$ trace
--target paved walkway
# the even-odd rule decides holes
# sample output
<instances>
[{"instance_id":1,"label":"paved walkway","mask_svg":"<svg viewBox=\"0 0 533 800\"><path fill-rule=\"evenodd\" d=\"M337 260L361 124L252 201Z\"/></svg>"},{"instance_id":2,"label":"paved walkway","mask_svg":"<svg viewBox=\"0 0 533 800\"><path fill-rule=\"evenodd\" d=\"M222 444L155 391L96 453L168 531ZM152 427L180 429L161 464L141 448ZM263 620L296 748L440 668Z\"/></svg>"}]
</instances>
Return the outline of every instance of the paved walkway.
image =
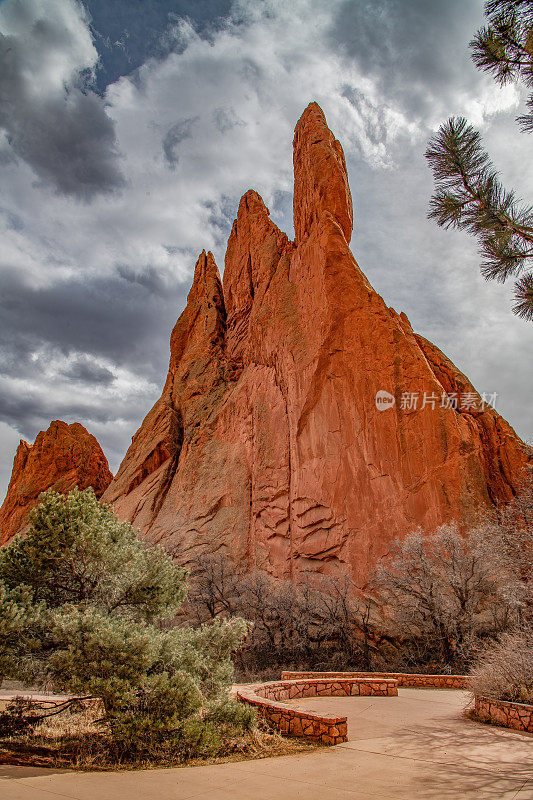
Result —
<instances>
[{"instance_id":1,"label":"paved walkway","mask_svg":"<svg viewBox=\"0 0 533 800\"><path fill-rule=\"evenodd\" d=\"M399 697L310 698L293 702L296 707L339 714L347 714L350 740L344 744L292 756L190 768L111 773L83 773L0 766L0 800L53 800L58 797L74 800L232 800L393 800L533 800L533 736L475 723L461 716L467 695L458 691L399 689Z\"/></svg>"}]
</instances>

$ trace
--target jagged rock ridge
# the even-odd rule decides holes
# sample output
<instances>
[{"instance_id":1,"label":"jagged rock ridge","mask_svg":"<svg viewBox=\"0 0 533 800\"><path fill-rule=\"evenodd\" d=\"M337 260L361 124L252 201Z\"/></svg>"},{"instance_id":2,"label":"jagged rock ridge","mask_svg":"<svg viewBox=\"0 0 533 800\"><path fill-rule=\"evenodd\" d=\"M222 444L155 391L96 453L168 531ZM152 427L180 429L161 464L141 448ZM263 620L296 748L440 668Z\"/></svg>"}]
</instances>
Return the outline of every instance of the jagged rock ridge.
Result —
<instances>
[{"instance_id":1,"label":"jagged rock ridge","mask_svg":"<svg viewBox=\"0 0 533 800\"><path fill-rule=\"evenodd\" d=\"M260 566L279 576L292 576L296 571L349 569L359 581L392 540L420 526L428 531L453 518L464 526L495 512L495 502L509 500L518 489L529 454L510 426L492 408L483 405L471 384L435 346L413 333L407 317L387 307L360 270L349 248L352 226L352 205L342 147L328 128L322 110L313 102L297 123L294 140L294 243L274 225L260 196L251 190L242 197L227 247L223 287L211 252L199 256L187 305L172 332L170 366L163 393L143 422L103 500L114 503L119 516L134 523L149 541L160 543L186 560L194 551L226 549L250 567ZM453 392L472 395L479 402L469 408L440 407L441 396ZM439 398L434 407L403 408L400 399L405 392ZM375 397L380 389L393 395L397 403L380 412Z\"/></svg>"},{"instance_id":2,"label":"jagged rock ridge","mask_svg":"<svg viewBox=\"0 0 533 800\"><path fill-rule=\"evenodd\" d=\"M107 460L97 440L79 423L68 424L62 421L53 421L47 430L39 433L33 445L21 440L15 455L12 474L5 500L0 510L0 545L5 544L17 533L25 531L28 525L28 514L37 504L40 493L51 488L62 493L66 493L76 487L83 489L92 486L97 497L101 497L113 477L109 469Z\"/></svg>"}]
</instances>

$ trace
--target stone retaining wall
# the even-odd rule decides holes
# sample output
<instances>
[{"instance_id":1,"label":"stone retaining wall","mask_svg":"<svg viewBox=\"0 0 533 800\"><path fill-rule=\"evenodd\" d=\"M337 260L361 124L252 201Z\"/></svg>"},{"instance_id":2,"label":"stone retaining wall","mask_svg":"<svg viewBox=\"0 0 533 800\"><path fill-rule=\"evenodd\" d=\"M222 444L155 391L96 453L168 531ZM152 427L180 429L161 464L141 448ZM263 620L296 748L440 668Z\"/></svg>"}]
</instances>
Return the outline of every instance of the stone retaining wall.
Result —
<instances>
[{"instance_id":1,"label":"stone retaining wall","mask_svg":"<svg viewBox=\"0 0 533 800\"><path fill-rule=\"evenodd\" d=\"M291 708L281 704L285 701L308 697L331 696L397 696L397 682L392 679L364 679L343 676L332 680L328 678L309 678L294 680L284 680L239 688L235 694L241 702L254 706L269 726L285 735L304 737L330 745L341 743L347 740L347 718L316 714Z\"/></svg>"},{"instance_id":2,"label":"stone retaining wall","mask_svg":"<svg viewBox=\"0 0 533 800\"><path fill-rule=\"evenodd\" d=\"M329 684L342 683L347 680L358 681L364 685L365 681L379 684L380 681L389 681L399 687L420 688L437 688L465 690L469 688L468 676L454 675L436 675L393 673L347 672L320 672L316 671L306 672L283 671L282 676L282 683L301 683L307 681L325 681ZM475 714L480 720L527 732L533 733L533 705L515 703L474 696L474 708Z\"/></svg>"},{"instance_id":3,"label":"stone retaining wall","mask_svg":"<svg viewBox=\"0 0 533 800\"><path fill-rule=\"evenodd\" d=\"M346 678L391 679L396 680L398 687L424 688L468 689L468 676L454 675L437 675L390 673L355 672L299 672L283 671L281 678L287 680L310 678L322 678L333 679L341 677Z\"/></svg>"},{"instance_id":4,"label":"stone retaining wall","mask_svg":"<svg viewBox=\"0 0 533 800\"><path fill-rule=\"evenodd\" d=\"M476 696L474 710L476 715L480 720L522 731L533 733L533 705L529 705L492 699L480 696Z\"/></svg>"}]
</instances>

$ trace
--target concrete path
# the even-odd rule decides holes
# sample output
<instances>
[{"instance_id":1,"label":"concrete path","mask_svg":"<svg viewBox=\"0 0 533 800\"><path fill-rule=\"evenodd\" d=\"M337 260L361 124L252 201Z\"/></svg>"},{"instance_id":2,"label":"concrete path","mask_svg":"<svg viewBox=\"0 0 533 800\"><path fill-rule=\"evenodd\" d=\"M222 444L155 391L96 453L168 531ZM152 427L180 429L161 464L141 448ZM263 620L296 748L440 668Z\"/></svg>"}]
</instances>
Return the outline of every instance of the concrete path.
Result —
<instances>
[{"instance_id":1,"label":"concrete path","mask_svg":"<svg viewBox=\"0 0 533 800\"><path fill-rule=\"evenodd\" d=\"M0 766L0 800L52 800L57 797L75 800L251 800L383 800L461 800L466 797L481 800L533 800L533 736L475 723L461 716L468 695L458 691L400 689L398 697L311 698L293 702L295 707L347 715L350 740L344 744L292 756L209 766L136 772L96 773L54 772L48 770Z\"/></svg>"}]
</instances>

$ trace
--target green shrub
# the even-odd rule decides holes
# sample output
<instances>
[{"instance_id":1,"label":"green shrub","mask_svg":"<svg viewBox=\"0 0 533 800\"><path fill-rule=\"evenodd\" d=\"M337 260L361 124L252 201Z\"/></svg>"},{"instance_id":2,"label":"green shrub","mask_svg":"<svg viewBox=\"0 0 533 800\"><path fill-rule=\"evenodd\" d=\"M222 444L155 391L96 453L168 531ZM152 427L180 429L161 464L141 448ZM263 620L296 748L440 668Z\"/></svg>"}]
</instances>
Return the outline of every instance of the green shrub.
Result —
<instances>
[{"instance_id":1,"label":"green shrub","mask_svg":"<svg viewBox=\"0 0 533 800\"><path fill-rule=\"evenodd\" d=\"M187 575L163 550L145 547L129 524L117 521L111 507L98 503L91 489L72 492L66 497L51 491L44 494L40 506L32 512L30 532L0 551L0 619L7 634L0 643L0 663L6 675L86 698L99 698L103 707L103 720L118 751L128 755L151 754L163 746L189 757L215 751L220 745L221 733L239 733L253 725L254 714L228 697L233 677L232 652L241 645L249 626L243 619L216 620L197 629L172 627L171 623L185 596Z\"/></svg>"}]
</instances>

